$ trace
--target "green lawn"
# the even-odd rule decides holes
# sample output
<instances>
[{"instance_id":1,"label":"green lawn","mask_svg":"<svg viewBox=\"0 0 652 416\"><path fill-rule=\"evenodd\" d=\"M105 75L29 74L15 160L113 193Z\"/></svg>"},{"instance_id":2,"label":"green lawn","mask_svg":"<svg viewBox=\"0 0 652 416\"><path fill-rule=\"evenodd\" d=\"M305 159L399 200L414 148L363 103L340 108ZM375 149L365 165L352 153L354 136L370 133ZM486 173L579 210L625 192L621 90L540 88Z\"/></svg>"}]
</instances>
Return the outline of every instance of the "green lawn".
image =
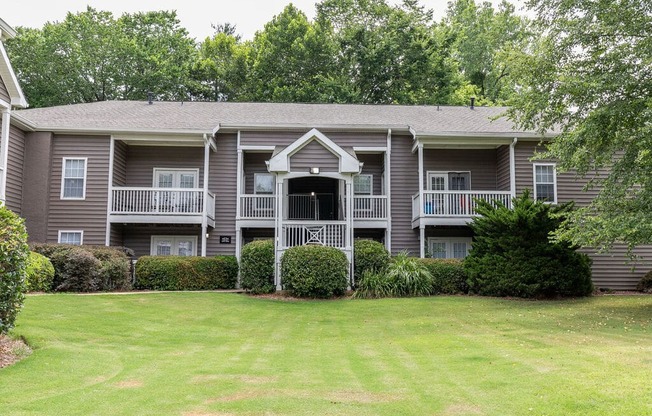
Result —
<instances>
[{"instance_id":1,"label":"green lawn","mask_svg":"<svg viewBox=\"0 0 652 416\"><path fill-rule=\"evenodd\" d=\"M163 293L95 296L55 295L28 297L14 333L25 336L35 349L33 355L13 366L0 370L0 415L42 414L63 415L221 415L240 414L373 415L647 415L652 414L652 296L605 296L582 300L543 302L466 297L439 297L412 299L313 301L292 302L260 299L234 294L202 293Z\"/></svg>"}]
</instances>

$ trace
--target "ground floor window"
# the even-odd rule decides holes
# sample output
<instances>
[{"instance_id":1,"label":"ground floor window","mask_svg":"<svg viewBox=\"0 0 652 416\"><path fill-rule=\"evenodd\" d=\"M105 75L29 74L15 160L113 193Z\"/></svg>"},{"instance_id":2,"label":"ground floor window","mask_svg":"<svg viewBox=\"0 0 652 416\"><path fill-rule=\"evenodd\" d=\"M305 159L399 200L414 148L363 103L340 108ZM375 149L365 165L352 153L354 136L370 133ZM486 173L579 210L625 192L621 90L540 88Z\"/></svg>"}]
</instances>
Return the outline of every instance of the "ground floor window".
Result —
<instances>
[{"instance_id":1,"label":"ground floor window","mask_svg":"<svg viewBox=\"0 0 652 416\"><path fill-rule=\"evenodd\" d=\"M151 247L151 255L156 256L174 255L185 256L197 256L197 236L152 236Z\"/></svg>"},{"instance_id":2,"label":"ground floor window","mask_svg":"<svg viewBox=\"0 0 652 416\"><path fill-rule=\"evenodd\" d=\"M83 244L83 230L59 230L58 235L58 243L66 244L79 245Z\"/></svg>"},{"instance_id":3,"label":"ground floor window","mask_svg":"<svg viewBox=\"0 0 652 416\"><path fill-rule=\"evenodd\" d=\"M454 258L461 259L467 256L471 246L472 239L467 237L465 238L438 238L432 237L428 239L428 257L445 259L450 258Z\"/></svg>"}]
</instances>

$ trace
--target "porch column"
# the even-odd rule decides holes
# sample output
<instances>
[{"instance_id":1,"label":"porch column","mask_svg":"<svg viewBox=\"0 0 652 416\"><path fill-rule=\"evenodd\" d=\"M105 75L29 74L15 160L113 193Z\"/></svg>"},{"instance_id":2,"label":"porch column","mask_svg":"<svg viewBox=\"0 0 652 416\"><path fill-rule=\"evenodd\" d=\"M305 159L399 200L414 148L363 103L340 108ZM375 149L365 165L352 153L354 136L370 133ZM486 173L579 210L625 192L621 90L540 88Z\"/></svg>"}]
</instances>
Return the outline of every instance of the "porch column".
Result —
<instances>
[{"instance_id":1,"label":"porch column","mask_svg":"<svg viewBox=\"0 0 652 416\"><path fill-rule=\"evenodd\" d=\"M345 183L346 211L346 230L345 234L346 242L346 248L348 253L350 266L349 269L350 282L348 290L351 290L351 287L355 285L353 273L354 268L353 267L353 228L353 178L351 174L348 174Z\"/></svg>"},{"instance_id":2,"label":"porch column","mask_svg":"<svg viewBox=\"0 0 652 416\"><path fill-rule=\"evenodd\" d=\"M276 178L276 185L275 204L276 208L275 217L275 275L274 281L276 286L277 291L282 290L282 284L280 270L281 253L282 243L283 204L283 185L284 175L277 173Z\"/></svg>"},{"instance_id":3,"label":"porch column","mask_svg":"<svg viewBox=\"0 0 652 416\"><path fill-rule=\"evenodd\" d=\"M208 192L209 170L210 146L210 141L205 134L204 141L204 161L203 184L203 205L202 228L202 243L201 256L206 258L207 252L206 246L207 244L207 240L208 226L207 222L208 208Z\"/></svg>"},{"instance_id":4,"label":"porch column","mask_svg":"<svg viewBox=\"0 0 652 416\"><path fill-rule=\"evenodd\" d=\"M425 225L420 225L419 229L420 235L419 239L420 245L420 258L425 258Z\"/></svg>"},{"instance_id":5,"label":"porch column","mask_svg":"<svg viewBox=\"0 0 652 416\"><path fill-rule=\"evenodd\" d=\"M10 108L4 108L2 111L2 124L0 138L0 206L3 206L6 202L6 189L8 162L9 135L10 127Z\"/></svg>"},{"instance_id":6,"label":"porch column","mask_svg":"<svg viewBox=\"0 0 652 416\"><path fill-rule=\"evenodd\" d=\"M113 175L114 169L115 147L115 140L113 136L111 136L110 141L109 167L108 174L108 187L107 210L106 230L105 241L105 245L110 247L111 241L111 224L110 217L113 206Z\"/></svg>"},{"instance_id":7,"label":"porch column","mask_svg":"<svg viewBox=\"0 0 652 416\"><path fill-rule=\"evenodd\" d=\"M384 159L385 177L384 181L385 189L384 191L387 198L387 202L386 213L387 217L386 240L385 245L387 250L391 253L391 238L392 232L391 227L392 223L391 212L391 136L392 132L391 129L388 129L387 136L387 141L385 155Z\"/></svg>"},{"instance_id":8,"label":"porch column","mask_svg":"<svg viewBox=\"0 0 652 416\"><path fill-rule=\"evenodd\" d=\"M242 188L243 168L243 155L242 151L240 147L240 131L238 131L237 136L237 169L236 186L237 190L236 195L237 195L236 206L236 219L239 219L241 216L241 196L240 196L243 192Z\"/></svg>"},{"instance_id":9,"label":"porch column","mask_svg":"<svg viewBox=\"0 0 652 416\"><path fill-rule=\"evenodd\" d=\"M510 173L510 187L511 197L514 198L516 197L516 193L515 170L515 146L517 143L518 139L514 138L509 148Z\"/></svg>"},{"instance_id":10,"label":"porch column","mask_svg":"<svg viewBox=\"0 0 652 416\"><path fill-rule=\"evenodd\" d=\"M236 249L235 247L236 253L236 258L239 264L240 261L242 244L242 231L241 227L237 226L236 229L236 234L235 239ZM236 286L239 290L241 287L241 277L240 272L238 269L237 284Z\"/></svg>"},{"instance_id":11,"label":"porch column","mask_svg":"<svg viewBox=\"0 0 652 416\"><path fill-rule=\"evenodd\" d=\"M419 179L418 183L419 189L419 216L421 219L424 215L424 203L423 199L424 183L424 153L423 144L419 142L418 147L418 167Z\"/></svg>"}]
</instances>

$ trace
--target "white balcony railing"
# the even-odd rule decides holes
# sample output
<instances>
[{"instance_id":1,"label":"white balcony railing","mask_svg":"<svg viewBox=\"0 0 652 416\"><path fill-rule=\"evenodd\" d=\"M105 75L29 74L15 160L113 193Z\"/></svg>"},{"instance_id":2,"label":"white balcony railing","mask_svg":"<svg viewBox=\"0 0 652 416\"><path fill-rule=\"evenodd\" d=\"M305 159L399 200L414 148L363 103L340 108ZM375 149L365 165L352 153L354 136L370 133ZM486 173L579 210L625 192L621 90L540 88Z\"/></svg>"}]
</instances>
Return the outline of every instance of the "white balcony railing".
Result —
<instances>
[{"instance_id":1,"label":"white balcony railing","mask_svg":"<svg viewBox=\"0 0 652 416\"><path fill-rule=\"evenodd\" d=\"M380 196L354 196L353 205L353 218L357 220L382 220L387 219L387 195L382 195Z\"/></svg>"},{"instance_id":2,"label":"white balcony railing","mask_svg":"<svg viewBox=\"0 0 652 416\"><path fill-rule=\"evenodd\" d=\"M276 200L275 195L239 195L240 201L240 219L274 219L276 210L275 209Z\"/></svg>"},{"instance_id":3,"label":"white balcony railing","mask_svg":"<svg viewBox=\"0 0 652 416\"><path fill-rule=\"evenodd\" d=\"M112 205L111 214L124 215L203 215L204 209L204 189L174 188L117 187L113 187L112 192ZM207 211L209 219L215 219L215 197L212 193L208 193Z\"/></svg>"},{"instance_id":4,"label":"white balcony railing","mask_svg":"<svg viewBox=\"0 0 652 416\"><path fill-rule=\"evenodd\" d=\"M478 215L476 211L477 205L476 199L490 202L497 201L511 208L511 193L508 191L423 191L413 196L413 219L419 218L422 203L424 217L470 217Z\"/></svg>"},{"instance_id":5,"label":"white balcony railing","mask_svg":"<svg viewBox=\"0 0 652 416\"><path fill-rule=\"evenodd\" d=\"M283 249L291 247L309 244L323 245L342 249L346 248L346 222L334 221L325 222L307 221L288 221L282 223L282 237L281 241Z\"/></svg>"}]
</instances>

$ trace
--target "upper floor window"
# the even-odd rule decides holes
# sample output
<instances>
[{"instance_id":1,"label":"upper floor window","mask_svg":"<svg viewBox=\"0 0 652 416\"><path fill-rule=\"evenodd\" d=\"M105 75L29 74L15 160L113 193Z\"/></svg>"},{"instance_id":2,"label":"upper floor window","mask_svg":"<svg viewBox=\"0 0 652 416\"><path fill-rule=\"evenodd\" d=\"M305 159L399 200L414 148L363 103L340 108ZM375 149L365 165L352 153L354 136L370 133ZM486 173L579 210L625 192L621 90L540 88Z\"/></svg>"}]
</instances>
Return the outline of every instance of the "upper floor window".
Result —
<instances>
[{"instance_id":1,"label":"upper floor window","mask_svg":"<svg viewBox=\"0 0 652 416\"><path fill-rule=\"evenodd\" d=\"M254 173L254 193L261 195L270 195L274 193L274 178L272 174L266 173Z\"/></svg>"},{"instance_id":2,"label":"upper floor window","mask_svg":"<svg viewBox=\"0 0 652 416\"><path fill-rule=\"evenodd\" d=\"M176 169L154 168L154 187L165 188L181 188L192 189L198 187L198 183L199 169Z\"/></svg>"},{"instance_id":3,"label":"upper floor window","mask_svg":"<svg viewBox=\"0 0 652 416\"><path fill-rule=\"evenodd\" d=\"M85 199L86 176L87 158L63 158L62 171L62 182L61 199Z\"/></svg>"},{"instance_id":4,"label":"upper floor window","mask_svg":"<svg viewBox=\"0 0 652 416\"><path fill-rule=\"evenodd\" d=\"M534 164L534 196L535 200L538 200L551 203L556 203L557 201L556 169L555 164L545 163L547 164Z\"/></svg>"},{"instance_id":5,"label":"upper floor window","mask_svg":"<svg viewBox=\"0 0 652 416\"><path fill-rule=\"evenodd\" d=\"M79 245L83 245L83 231L79 230L72 231L70 230L60 230L58 234L58 243L66 244Z\"/></svg>"},{"instance_id":6,"label":"upper floor window","mask_svg":"<svg viewBox=\"0 0 652 416\"><path fill-rule=\"evenodd\" d=\"M429 171L427 173L428 182L427 185L427 190L436 191L461 190L471 190L471 172L451 172Z\"/></svg>"},{"instance_id":7,"label":"upper floor window","mask_svg":"<svg viewBox=\"0 0 652 416\"><path fill-rule=\"evenodd\" d=\"M360 174L353 177L353 181L354 193L356 195L373 195L373 174Z\"/></svg>"}]
</instances>

